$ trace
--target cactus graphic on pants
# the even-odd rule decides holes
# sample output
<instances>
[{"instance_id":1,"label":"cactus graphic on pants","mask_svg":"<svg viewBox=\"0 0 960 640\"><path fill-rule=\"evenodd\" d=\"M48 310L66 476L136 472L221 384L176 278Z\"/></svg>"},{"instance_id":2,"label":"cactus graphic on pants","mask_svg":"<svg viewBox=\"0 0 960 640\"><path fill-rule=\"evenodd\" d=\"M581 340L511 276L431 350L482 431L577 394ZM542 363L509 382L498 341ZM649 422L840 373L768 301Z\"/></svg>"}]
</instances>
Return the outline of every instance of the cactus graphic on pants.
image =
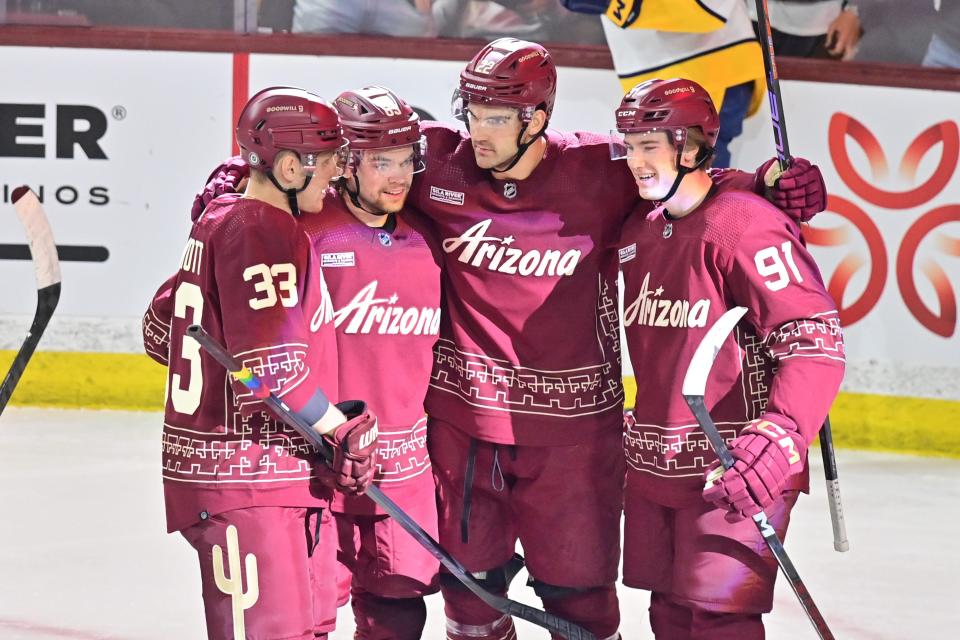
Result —
<instances>
[{"instance_id":1,"label":"cactus graphic on pants","mask_svg":"<svg viewBox=\"0 0 960 640\"><path fill-rule=\"evenodd\" d=\"M214 545L212 549L212 557L215 582L219 590L232 598L232 604L234 636L235 640L244 640L245 634L244 611L252 606L257 602L259 595L257 560L254 554L247 554L245 559L247 591L243 592L243 573L240 563L240 553L237 530L234 525L229 525L226 530L229 576L225 575L222 548L218 545Z\"/></svg>"}]
</instances>

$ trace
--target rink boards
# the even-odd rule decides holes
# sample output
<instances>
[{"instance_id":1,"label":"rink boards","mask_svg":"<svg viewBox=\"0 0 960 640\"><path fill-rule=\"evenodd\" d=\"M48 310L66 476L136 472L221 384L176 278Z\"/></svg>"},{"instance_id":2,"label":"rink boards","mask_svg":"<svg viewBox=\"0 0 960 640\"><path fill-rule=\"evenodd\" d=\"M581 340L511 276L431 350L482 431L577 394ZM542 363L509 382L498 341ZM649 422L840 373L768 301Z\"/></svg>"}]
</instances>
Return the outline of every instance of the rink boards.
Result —
<instances>
[{"instance_id":1,"label":"rink boards","mask_svg":"<svg viewBox=\"0 0 960 640\"><path fill-rule=\"evenodd\" d=\"M296 84L330 97L344 89L377 82L389 86L435 117L449 122L449 100L461 62L285 55L1 47L0 61L8 77L0 103L0 125L12 132L0 144L0 243L24 243L9 203L9 191L23 182L41 191L58 244L80 246L92 257L108 252L107 260L63 263L64 290L61 306L12 402L56 406L158 408L163 396L163 370L139 353L139 321L148 299L177 263L188 230L190 201L211 168L230 153L235 108L253 91L271 84ZM960 112L960 92L786 80L783 86L792 151L821 164L831 194L830 211L816 218L807 239L844 318L849 365L844 391L834 410L835 435L842 445L960 455L960 376L956 289L960 284L960 139L955 114ZM553 126L607 132L621 91L613 71L563 66ZM22 339L36 300L32 268L26 261L2 260L0 291L0 359L3 369ZM772 135L765 111L746 121L744 136L734 143L734 164L752 169L772 153Z\"/></svg>"}]
</instances>

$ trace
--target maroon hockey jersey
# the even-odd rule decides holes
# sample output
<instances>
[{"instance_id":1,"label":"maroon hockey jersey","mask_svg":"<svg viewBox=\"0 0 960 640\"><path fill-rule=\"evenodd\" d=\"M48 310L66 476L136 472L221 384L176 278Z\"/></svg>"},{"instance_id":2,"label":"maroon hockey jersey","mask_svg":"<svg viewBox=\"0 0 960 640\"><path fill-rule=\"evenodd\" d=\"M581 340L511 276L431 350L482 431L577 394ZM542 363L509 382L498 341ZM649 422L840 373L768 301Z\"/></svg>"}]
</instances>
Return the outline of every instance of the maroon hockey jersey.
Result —
<instances>
[{"instance_id":1,"label":"maroon hockey jersey","mask_svg":"<svg viewBox=\"0 0 960 640\"><path fill-rule=\"evenodd\" d=\"M680 390L687 366L705 333L725 311L740 304L750 310L715 359L704 398L720 431L730 441L749 421L762 417L813 441L838 390L844 372L844 346L835 304L826 292L818 268L801 241L797 224L757 195L739 191L717 191L715 186L705 201L690 215L673 221L661 213L638 208L624 228L619 256L625 282L623 324L638 385L634 425L628 425L624 440L630 480L657 502L699 500L705 470L716 458L683 398ZM806 488L806 473L793 478L791 488Z\"/></svg>"},{"instance_id":2,"label":"maroon hockey jersey","mask_svg":"<svg viewBox=\"0 0 960 640\"><path fill-rule=\"evenodd\" d=\"M332 304L326 293L319 265L306 235L294 216L259 201L234 197L213 201L193 227L178 271L157 293L144 319L144 342L149 354L168 365L168 389L164 418L162 461L168 530L176 531L218 512L250 506L323 506L331 493L312 478L315 451L304 439L275 419L242 385L228 378L225 370L183 334L188 325L198 323L256 374L295 411L304 407L318 387L332 399L337 398L336 345L332 322Z\"/></svg>"},{"instance_id":3,"label":"maroon hockey jersey","mask_svg":"<svg viewBox=\"0 0 960 640\"><path fill-rule=\"evenodd\" d=\"M420 220L409 210L399 213L393 231L368 227L350 214L339 194L327 195L321 214L303 216L303 225L320 260L333 303L339 359L339 387L342 398L364 399L378 415L379 443L377 484L396 499L421 494L432 500L434 486L426 444L425 398L433 362L433 351L440 325L440 266ZM334 495L335 510L362 514L376 512L374 503L366 497L350 498L338 493Z\"/></svg>"},{"instance_id":4,"label":"maroon hockey jersey","mask_svg":"<svg viewBox=\"0 0 960 640\"><path fill-rule=\"evenodd\" d=\"M590 134L548 132L545 157L527 180L502 182L476 165L469 139L459 131L432 123L425 127L431 157L426 170L414 183L410 203L429 216L436 229L443 260L444 307L434 369L426 404L428 413L486 441L534 445L571 444L587 439L597 428L608 427L621 410L623 397L618 339L616 253L608 250L614 244L622 222L637 196L627 169L610 163L607 138ZM598 180L598 167L610 168Z\"/></svg>"},{"instance_id":5,"label":"maroon hockey jersey","mask_svg":"<svg viewBox=\"0 0 960 640\"><path fill-rule=\"evenodd\" d=\"M520 181L498 180L477 165L467 134L435 122L423 125L431 156L425 172L417 176L410 197L411 204L431 219L441 248L444 302L435 366L426 403L428 413L484 440L531 445L572 444L588 439L599 428L620 428L623 399L619 341L616 244L624 221L634 207L649 210L651 206L638 198L636 185L625 162L610 161L608 137L582 132L564 134L549 129L544 157L528 179ZM717 179L727 184L753 185L753 176L727 171Z\"/></svg>"}]
</instances>

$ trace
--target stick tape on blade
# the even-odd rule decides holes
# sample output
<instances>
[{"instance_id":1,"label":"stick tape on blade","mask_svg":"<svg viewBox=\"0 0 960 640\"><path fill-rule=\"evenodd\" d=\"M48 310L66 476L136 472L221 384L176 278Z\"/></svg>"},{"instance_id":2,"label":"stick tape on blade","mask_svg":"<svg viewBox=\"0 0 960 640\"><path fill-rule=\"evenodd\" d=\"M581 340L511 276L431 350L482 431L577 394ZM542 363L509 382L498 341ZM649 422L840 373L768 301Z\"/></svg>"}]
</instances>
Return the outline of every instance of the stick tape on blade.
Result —
<instances>
[{"instance_id":1,"label":"stick tape on blade","mask_svg":"<svg viewBox=\"0 0 960 640\"><path fill-rule=\"evenodd\" d=\"M61 276L56 245L48 222L39 199L33 191L23 186L14 190L13 195L14 208L25 229L35 267L38 290L61 281Z\"/></svg>"},{"instance_id":2,"label":"stick tape on blade","mask_svg":"<svg viewBox=\"0 0 960 640\"><path fill-rule=\"evenodd\" d=\"M747 311L746 307L734 307L723 314L708 331L697 348L692 358L683 382L682 391L683 396L703 396L706 384L714 359L728 336Z\"/></svg>"}]
</instances>

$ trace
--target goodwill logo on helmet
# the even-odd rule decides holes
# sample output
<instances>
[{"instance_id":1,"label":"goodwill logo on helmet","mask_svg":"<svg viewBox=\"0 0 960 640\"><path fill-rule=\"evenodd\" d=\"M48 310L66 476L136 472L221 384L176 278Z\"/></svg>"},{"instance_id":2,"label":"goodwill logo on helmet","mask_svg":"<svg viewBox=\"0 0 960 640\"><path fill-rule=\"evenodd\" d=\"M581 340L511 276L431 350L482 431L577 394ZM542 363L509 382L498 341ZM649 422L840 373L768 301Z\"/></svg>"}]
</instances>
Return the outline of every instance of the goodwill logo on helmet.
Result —
<instances>
[{"instance_id":1,"label":"goodwill logo on helmet","mask_svg":"<svg viewBox=\"0 0 960 640\"><path fill-rule=\"evenodd\" d=\"M452 253L460 249L458 261L500 273L539 276L568 276L573 274L582 252L573 248L564 252L557 250L546 250L541 252L535 249L527 251L508 246L516 240L513 236L499 237L486 235L492 220L487 219L475 224L459 236L445 239L441 245L446 253Z\"/></svg>"}]
</instances>

